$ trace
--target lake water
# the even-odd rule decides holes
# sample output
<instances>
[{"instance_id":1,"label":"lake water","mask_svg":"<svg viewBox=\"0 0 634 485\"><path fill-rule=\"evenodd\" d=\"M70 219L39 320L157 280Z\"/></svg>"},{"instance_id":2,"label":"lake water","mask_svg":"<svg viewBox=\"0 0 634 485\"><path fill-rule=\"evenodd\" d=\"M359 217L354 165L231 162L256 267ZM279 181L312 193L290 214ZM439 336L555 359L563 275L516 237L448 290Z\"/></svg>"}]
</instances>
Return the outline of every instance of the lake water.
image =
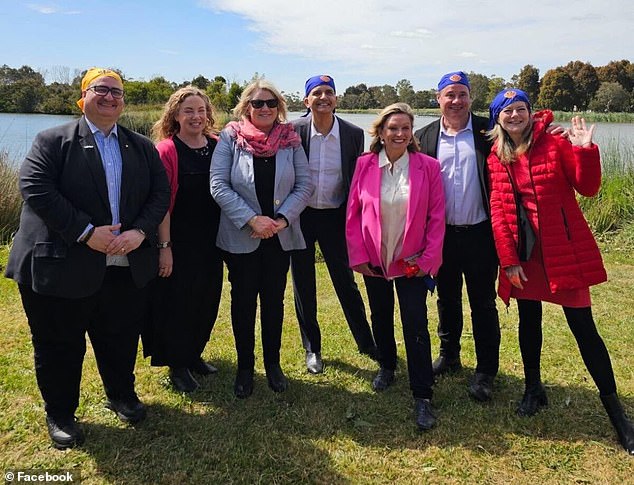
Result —
<instances>
[{"instance_id":1,"label":"lake water","mask_svg":"<svg viewBox=\"0 0 634 485\"><path fill-rule=\"evenodd\" d=\"M43 130L73 120L74 116L66 115L19 114L6 113L0 113L0 150L7 151L12 159L20 163L29 149L37 133ZM634 149L634 123L596 123L595 140L599 146L615 143ZM352 114L345 113L338 116L364 129L366 134L365 139L366 151L369 147L370 137L367 132L375 118L375 114L356 113ZM438 118L431 116L416 116L414 130L418 129L432 122ZM304 113L289 113L289 120L298 118Z\"/></svg>"}]
</instances>

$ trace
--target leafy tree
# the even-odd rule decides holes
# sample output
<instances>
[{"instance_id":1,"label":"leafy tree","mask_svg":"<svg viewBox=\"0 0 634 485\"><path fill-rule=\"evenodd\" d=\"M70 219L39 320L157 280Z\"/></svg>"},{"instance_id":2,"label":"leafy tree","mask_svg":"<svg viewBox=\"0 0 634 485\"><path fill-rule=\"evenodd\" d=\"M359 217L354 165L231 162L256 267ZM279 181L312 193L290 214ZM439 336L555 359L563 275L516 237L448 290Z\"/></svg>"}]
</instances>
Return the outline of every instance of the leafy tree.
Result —
<instances>
[{"instance_id":1,"label":"leafy tree","mask_svg":"<svg viewBox=\"0 0 634 485\"><path fill-rule=\"evenodd\" d=\"M79 90L69 84L64 83L55 82L45 87L45 93L37 109L42 113L59 114L75 114L80 112L76 104L76 100L80 97Z\"/></svg>"},{"instance_id":2,"label":"leafy tree","mask_svg":"<svg viewBox=\"0 0 634 485\"><path fill-rule=\"evenodd\" d=\"M599 88L600 82L596 70L591 64L578 61L571 61L563 68L570 76L574 82L575 94L575 104L580 110L585 110Z\"/></svg>"},{"instance_id":3,"label":"leafy tree","mask_svg":"<svg viewBox=\"0 0 634 485\"><path fill-rule=\"evenodd\" d=\"M192 80L190 84L204 91L207 89L210 84L210 80L203 76L204 75L199 75Z\"/></svg>"},{"instance_id":4,"label":"leafy tree","mask_svg":"<svg viewBox=\"0 0 634 485\"><path fill-rule=\"evenodd\" d=\"M537 104L538 106L555 110L571 111L575 103L575 92L574 83L572 79L565 69L560 67L546 72L541 82L541 86Z\"/></svg>"},{"instance_id":5,"label":"leafy tree","mask_svg":"<svg viewBox=\"0 0 634 485\"><path fill-rule=\"evenodd\" d=\"M286 101L288 110L296 112L301 112L307 110L304 104L302 95L298 92L290 93L286 93L282 92L283 95Z\"/></svg>"},{"instance_id":6,"label":"leafy tree","mask_svg":"<svg viewBox=\"0 0 634 485\"><path fill-rule=\"evenodd\" d=\"M436 91L437 90L433 89L428 90L416 91L415 95L415 99L412 108L434 108L438 107L436 96Z\"/></svg>"},{"instance_id":7,"label":"leafy tree","mask_svg":"<svg viewBox=\"0 0 634 485\"><path fill-rule=\"evenodd\" d=\"M621 60L619 61L612 61L605 66L598 67L596 70L601 83L608 82L618 82L626 91L631 92L634 88L634 65L628 60Z\"/></svg>"},{"instance_id":8,"label":"leafy tree","mask_svg":"<svg viewBox=\"0 0 634 485\"><path fill-rule=\"evenodd\" d=\"M630 95L618 82L602 82L589 106L593 111L618 112L632 111L631 99Z\"/></svg>"},{"instance_id":9,"label":"leafy tree","mask_svg":"<svg viewBox=\"0 0 634 485\"><path fill-rule=\"evenodd\" d=\"M488 95L486 101L488 107L492 101L497 94L506 87L506 82L503 78L494 76L489 79L489 84Z\"/></svg>"},{"instance_id":10,"label":"leafy tree","mask_svg":"<svg viewBox=\"0 0 634 485\"><path fill-rule=\"evenodd\" d=\"M147 104L149 101L149 87L147 82L143 81L127 81L124 86L125 90L125 100L127 104L138 105L143 104Z\"/></svg>"},{"instance_id":11,"label":"leafy tree","mask_svg":"<svg viewBox=\"0 0 634 485\"><path fill-rule=\"evenodd\" d=\"M341 98L341 108L346 109L368 109L373 102L374 98L370 93L366 84L363 83L348 87Z\"/></svg>"},{"instance_id":12,"label":"leafy tree","mask_svg":"<svg viewBox=\"0 0 634 485\"><path fill-rule=\"evenodd\" d=\"M228 111L228 105L226 81L225 82L224 78L218 77L206 87L206 92L209 97L212 104L216 110L221 111Z\"/></svg>"},{"instance_id":13,"label":"leafy tree","mask_svg":"<svg viewBox=\"0 0 634 485\"><path fill-rule=\"evenodd\" d=\"M234 108L237 105L240 98L245 87L240 85L235 81L230 84L228 91L227 98L227 109L230 110Z\"/></svg>"},{"instance_id":14,"label":"leafy tree","mask_svg":"<svg viewBox=\"0 0 634 485\"><path fill-rule=\"evenodd\" d=\"M0 92L0 108L4 111L9 112L32 113L36 111L38 105L44 94L44 89L45 85L43 76L28 66L23 66L18 69L11 68L5 64L0 69L0 85L3 89Z\"/></svg>"},{"instance_id":15,"label":"leafy tree","mask_svg":"<svg viewBox=\"0 0 634 485\"><path fill-rule=\"evenodd\" d=\"M368 88L369 99L368 104L368 108L382 108L399 101L399 97L397 91L393 86L386 84L381 86L373 86Z\"/></svg>"},{"instance_id":16,"label":"leafy tree","mask_svg":"<svg viewBox=\"0 0 634 485\"><path fill-rule=\"evenodd\" d=\"M469 72L468 75L469 81L471 88L470 92L472 100L472 109L475 111L487 111L490 103L488 100L489 94L489 79L487 76L473 72Z\"/></svg>"},{"instance_id":17,"label":"leafy tree","mask_svg":"<svg viewBox=\"0 0 634 485\"><path fill-rule=\"evenodd\" d=\"M396 90L398 97L399 101L407 103L411 106L415 103L416 99L416 94L410 81L406 79L402 79L396 83Z\"/></svg>"},{"instance_id":18,"label":"leafy tree","mask_svg":"<svg viewBox=\"0 0 634 485\"><path fill-rule=\"evenodd\" d=\"M538 100L540 87L539 76L539 69L529 64L522 68L517 76L513 76L511 81L513 85L527 93L530 100L534 102Z\"/></svg>"},{"instance_id":19,"label":"leafy tree","mask_svg":"<svg viewBox=\"0 0 634 485\"><path fill-rule=\"evenodd\" d=\"M148 86L148 102L155 104L164 104L175 90L175 85L171 83L161 76L153 77L147 84Z\"/></svg>"}]
</instances>

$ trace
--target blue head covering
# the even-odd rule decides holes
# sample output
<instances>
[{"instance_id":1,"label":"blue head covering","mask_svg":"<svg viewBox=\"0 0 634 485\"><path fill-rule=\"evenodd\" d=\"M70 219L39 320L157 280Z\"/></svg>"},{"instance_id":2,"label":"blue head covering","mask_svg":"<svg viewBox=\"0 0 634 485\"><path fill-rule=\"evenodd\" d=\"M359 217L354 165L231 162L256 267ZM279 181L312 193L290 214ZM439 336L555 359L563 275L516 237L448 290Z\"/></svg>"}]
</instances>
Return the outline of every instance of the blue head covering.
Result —
<instances>
[{"instance_id":1,"label":"blue head covering","mask_svg":"<svg viewBox=\"0 0 634 485\"><path fill-rule=\"evenodd\" d=\"M439 82L437 91L439 92L446 87L453 84L461 84L465 86L470 90L470 85L469 80L467 76L464 72L460 71L452 72L446 74L441 78Z\"/></svg>"},{"instance_id":2,"label":"blue head covering","mask_svg":"<svg viewBox=\"0 0 634 485\"><path fill-rule=\"evenodd\" d=\"M306 81L305 86L305 96L307 97L312 90L316 87L322 85L328 85L336 92L334 80L331 76L325 75L318 75L310 78Z\"/></svg>"},{"instance_id":3,"label":"blue head covering","mask_svg":"<svg viewBox=\"0 0 634 485\"><path fill-rule=\"evenodd\" d=\"M489 129L493 128L502 110L511 104L520 101L522 101L526 103L530 112L531 107L529 97L525 91L515 88L503 89L498 93L490 105L489 112Z\"/></svg>"},{"instance_id":4,"label":"blue head covering","mask_svg":"<svg viewBox=\"0 0 634 485\"><path fill-rule=\"evenodd\" d=\"M313 89L319 86L324 85L328 85L336 92L334 80L331 76L327 75L318 75L310 78L306 81L305 86L305 97L307 97ZM309 107L306 112L302 117L306 117L311 112Z\"/></svg>"}]
</instances>

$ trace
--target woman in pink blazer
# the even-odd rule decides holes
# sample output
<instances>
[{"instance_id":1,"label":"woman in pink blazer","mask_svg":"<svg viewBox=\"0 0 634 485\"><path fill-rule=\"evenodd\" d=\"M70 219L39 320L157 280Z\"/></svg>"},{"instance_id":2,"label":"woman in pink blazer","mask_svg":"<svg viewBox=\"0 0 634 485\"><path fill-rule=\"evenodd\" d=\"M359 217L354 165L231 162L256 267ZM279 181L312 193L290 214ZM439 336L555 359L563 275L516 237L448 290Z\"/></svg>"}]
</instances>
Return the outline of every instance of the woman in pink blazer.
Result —
<instances>
[{"instance_id":1,"label":"woman in pink blazer","mask_svg":"<svg viewBox=\"0 0 634 485\"><path fill-rule=\"evenodd\" d=\"M437 273L441 263L444 232L444 199L439 163L433 158L418 152L418 144L413 135L413 112L406 103L397 103L384 108L369 132L373 137L369 152L358 157L348 200L346 230L350 267L364 276L371 312L372 327L379 353L380 370L371 384L375 391L383 391L393 382L397 359L396 344L394 334L394 286L398 297L406 351L410 384L415 401L416 426L422 431L432 428L436 420L431 408L433 376L429 333L427 327L426 293L434 288L433 278Z\"/></svg>"}]
</instances>

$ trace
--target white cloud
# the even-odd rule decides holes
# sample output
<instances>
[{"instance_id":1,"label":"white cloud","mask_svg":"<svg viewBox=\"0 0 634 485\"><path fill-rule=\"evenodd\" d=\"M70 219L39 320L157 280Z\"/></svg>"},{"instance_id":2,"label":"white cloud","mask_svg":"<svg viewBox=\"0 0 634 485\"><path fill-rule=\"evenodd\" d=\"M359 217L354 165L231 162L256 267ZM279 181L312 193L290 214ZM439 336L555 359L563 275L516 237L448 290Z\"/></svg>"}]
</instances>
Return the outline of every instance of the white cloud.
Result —
<instances>
[{"instance_id":1,"label":"white cloud","mask_svg":"<svg viewBox=\"0 0 634 485\"><path fill-rule=\"evenodd\" d=\"M381 0L323 0L317 3L291 2L283 0L201 0L200 4L215 11L236 14L245 20L250 30L257 33L258 41L252 49L277 54L289 54L322 63L334 63L361 76L378 75L393 72L396 80L418 73L421 78L433 67L433 78L441 72L462 69L509 77L528 63L545 70L578 59L600 65L614 59L629 58L632 54L630 33L634 20L630 0L588 0L572 4L550 0L535 0L529 6L524 2L510 0L502 4L491 0L476 2L460 0L447 4L422 0L402 0L395 6ZM483 65L490 71L482 72Z\"/></svg>"},{"instance_id":2,"label":"white cloud","mask_svg":"<svg viewBox=\"0 0 634 485\"><path fill-rule=\"evenodd\" d=\"M33 4L29 4L26 6L30 9L42 14L53 14L58 12L58 9L56 7L48 5Z\"/></svg>"},{"instance_id":3,"label":"white cloud","mask_svg":"<svg viewBox=\"0 0 634 485\"><path fill-rule=\"evenodd\" d=\"M53 5L31 4L27 4L28 8L41 14L48 15L52 14L75 15L82 13L78 10L60 10L57 6Z\"/></svg>"}]
</instances>

